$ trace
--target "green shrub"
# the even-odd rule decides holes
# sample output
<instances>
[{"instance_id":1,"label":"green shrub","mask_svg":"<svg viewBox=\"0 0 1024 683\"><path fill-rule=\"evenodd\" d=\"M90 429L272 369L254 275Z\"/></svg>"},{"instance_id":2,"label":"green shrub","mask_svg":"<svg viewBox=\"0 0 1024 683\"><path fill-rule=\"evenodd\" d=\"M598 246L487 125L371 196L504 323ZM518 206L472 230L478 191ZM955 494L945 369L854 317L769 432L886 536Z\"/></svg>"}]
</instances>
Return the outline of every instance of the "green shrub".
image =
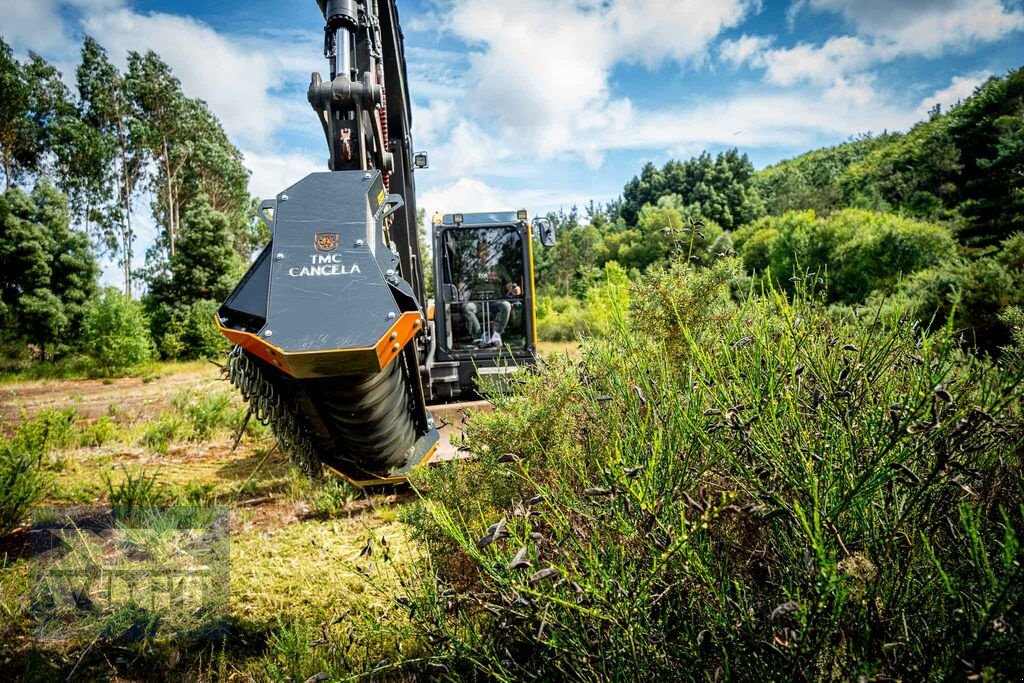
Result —
<instances>
[{"instance_id":1,"label":"green shrub","mask_svg":"<svg viewBox=\"0 0 1024 683\"><path fill-rule=\"evenodd\" d=\"M770 290L734 304L728 291L739 270L734 260L710 269L674 268L651 273L632 294L630 316L603 337L585 341L580 363L556 358L492 396L494 411L472 415L467 427L468 445L477 459L416 471L414 483L424 496L405 517L426 556L415 572L397 571L402 618L392 608L382 623L404 639L415 633L428 655L409 658L407 674L418 675L443 665L451 677L545 680L669 680L681 677L738 680L1021 678L1024 625L1024 434L1019 426L1024 389L1020 376L960 352L947 333L921 334L910 326L831 316L820 300L797 286L792 299Z\"/></svg>"},{"instance_id":2,"label":"green shrub","mask_svg":"<svg viewBox=\"0 0 1024 683\"><path fill-rule=\"evenodd\" d=\"M573 305L551 313L537 322L538 328L537 332L539 340L548 341L571 341L589 332L589 323L586 313L580 304L576 301Z\"/></svg>"},{"instance_id":3,"label":"green shrub","mask_svg":"<svg viewBox=\"0 0 1024 683\"><path fill-rule=\"evenodd\" d=\"M849 239L838 244L828 262L832 273L830 294L834 299L851 303L862 301L873 291L891 292L902 276L937 266L955 256L956 246L952 236L945 228L892 215L859 210L847 210L833 214L822 222L834 234L849 235Z\"/></svg>"},{"instance_id":4,"label":"green shrub","mask_svg":"<svg viewBox=\"0 0 1024 683\"><path fill-rule=\"evenodd\" d=\"M219 304L211 300L199 300L185 306L174 308L170 315L163 335L160 340L160 350L164 357L174 359L191 359L214 358L224 355L230 345L219 331L214 321Z\"/></svg>"},{"instance_id":5,"label":"green shrub","mask_svg":"<svg viewBox=\"0 0 1024 683\"><path fill-rule=\"evenodd\" d=\"M228 428L237 429L241 425L245 410L232 404L233 394L225 391L188 390L179 394L172 402L175 411L185 422L189 431L188 439L199 441L205 440L218 430Z\"/></svg>"},{"instance_id":6,"label":"green shrub","mask_svg":"<svg viewBox=\"0 0 1024 683\"><path fill-rule=\"evenodd\" d=\"M149 331L149 323L140 303L123 295L116 290L109 288L87 308L83 324L83 345L96 362L98 373L108 375L120 373L135 367L151 359L153 355L153 345Z\"/></svg>"},{"instance_id":7,"label":"green shrub","mask_svg":"<svg viewBox=\"0 0 1024 683\"><path fill-rule=\"evenodd\" d=\"M969 261L951 260L939 266L918 272L901 282L892 296L882 304L889 318L895 310L925 327L931 329L949 324L969 347L995 352L1010 342L1010 328L1000 314L1009 306L1024 304L1024 276L1011 273L999 258L985 257ZM878 305L882 299L877 296L869 300L870 306Z\"/></svg>"},{"instance_id":8,"label":"green shrub","mask_svg":"<svg viewBox=\"0 0 1024 683\"><path fill-rule=\"evenodd\" d=\"M1013 234L1001 243L997 258L1006 268L1010 272L1018 276L1024 275L1024 232L1019 232Z\"/></svg>"},{"instance_id":9,"label":"green shrub","mask_svg":"<svg viewBox=\"0 0 1024 683\"><path fill-rule=\"evenodd\" d=\"M16 428L17 439L31 451L45 454L70 447L76 440L76 427L79 417L77 410L71 407L58 409L47 409L41 410L31 417L23 416L22 421Z\"/></svg>"},{"instance_id":10,"label":"green shrub","mask_svg":"<svg viewBox=\"0 0 1024 683\"><path fill-rule=\"evenodd\" d=\"M144 470L134 472L126 467L122 467L123 477L115 482L114 477L109 473L103 473L104 484L107 490L108 498L115 517L124 520L137 520L150 508L166 504L167 500L158 484L158 474L155 472L149 476Z\"/></svg>"},{"instance_id":11,"label":"green shrub","mask_svg":"<svg viewBox=\"0 0 1024 683\"><path fill-rule=\"evenodd\" d=\"M793 278L802 278L809 271L823 277L827 271L830 275L829 295L834 302L858 303L874 291L891 292L903 277L941 264L955 257L956 245L950 232L942 227L889 214L857 209L846 209L824 217L816 217L813 211L793 212L763 218L737 232L734 240L748 270L764 274L769 269L777 287L793 292Z\"/></svg>"},{"instance_id":12,"label":"green shrub","mask_svg":"<svg viewBox=\"0 0 1024 683\"><path fill-rule=\"evenodd\" d=\"M121 430L115 421L110 416L101 416L100 418L85 426L79 431L78 442L81 447L90 448L101 447L116 440L119 436Z\"/></svg>"},{"instance_id":13,"label":"green shrub","mask_svg":"<svg viewBox=\"0 0 1024 683\"><path fill-rule=\"evenodd\" d=\"M50 480L42 466L42 452L31 448L31 444L17 437L0 443L0 536L3 536L20 524L34 505L45 495Z\"/></svg>"},{"instance_id":14,"label":"green shrub","mask_svg":"<svg viewBox=\"0 0 1024 683\"><path fill-rule=\"evenodd\" d=\"M52 483L52 473L45 467L44 457L50 450L65 448L71 444L74 438L74 425L78 416L74 409L40 411L34 418L23 418L22 422L14 427L11 436L0 441L0 536L4 535L23 521L32 507L45 496Z\"/></svg>"},{"instance_id":15,"label":"green shrub","mask_svg":"<svg viewBox=\"0 0 1024 683\"><path fill-rule=\"evenodd\" d=\"M167 455L171 444L187 436L189 432L188 426L180 416L169 413L164 413L145 425L140 441L142 445L162 455Z\"/></svg>"},{"instance_id":16,"label":"green shrub","mask_svg":"<svg viewBox=\"0 0 1024 683\"><path fill-rule=\"evenodd\" d=\"M350 504L359 497L359 490L346 482L332 478L324 481L317 487L310 502L313 514L321 518L329 518L338 516L346 510Z\"/></svg>"},{"instance_id":17,"label":"green shrub","mask_svg":"<svg viewBox=\"0 0 1024 683\"><path fill-rule=\"evenodd\" d=\"M608 261L587 289L582 302L574 297L560 296L541 296L538 300L537 314L538 338L545 341L572 341L583 335L603 335L611 324L616 308L623 308L628 300L628 274L616 261Z\"/></svg>"}]
</instances>

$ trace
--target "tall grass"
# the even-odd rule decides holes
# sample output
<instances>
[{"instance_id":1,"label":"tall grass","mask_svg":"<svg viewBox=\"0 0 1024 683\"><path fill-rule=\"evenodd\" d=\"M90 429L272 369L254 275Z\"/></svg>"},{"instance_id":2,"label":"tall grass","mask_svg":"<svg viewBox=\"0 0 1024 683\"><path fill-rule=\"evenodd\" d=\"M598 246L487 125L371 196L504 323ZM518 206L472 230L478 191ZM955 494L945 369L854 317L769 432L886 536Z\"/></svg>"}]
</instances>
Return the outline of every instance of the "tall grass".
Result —
<instances>
[{"instance_id":1,"label":"tall grass","mask_svg":"<svg viewBox=\"0 0 1024 683\"><path fill-rule=\"evenodd\" d=\"M74 426L78 416L74 409L40 411L34 418L22 417L22 421L12 428L9 436L0 440L0 536L5 535L24 521L32 507L41 500L51 486L52 474L45 466L44 457L54 450L66 447L72 443L76 434Z\"/></svg>"},{"instance_id":2,"label":"tall grass","mask_svg":"<svg viewBox=\"0 0 1024 683\"><path fill-rule=\"evenodd\" d=\"M555 359L491 396L496 410L475 415L468 428L468 446L478 458L422 471L414 483L424 496L406 517L425 557L396 589L402 597L387 619L406 639L414 633L428 653L431 670L459 677L550 680L665 679L807 680L985 678L1024 678L1024 552L1020 539L1024 526L1020 373L958 352L949 329L926 335L905 324L883 325L868 312L842 319L830 316L819 293L803 288L790 298L773 291L753 292L737 305L729 291L739 272L738 263L725 258L703 271L677 265L644 278L630 298L635 303L604 339L584 342L581 360ZM409 670L426 671L419 660Z\"/></svg>"}]
</instances>

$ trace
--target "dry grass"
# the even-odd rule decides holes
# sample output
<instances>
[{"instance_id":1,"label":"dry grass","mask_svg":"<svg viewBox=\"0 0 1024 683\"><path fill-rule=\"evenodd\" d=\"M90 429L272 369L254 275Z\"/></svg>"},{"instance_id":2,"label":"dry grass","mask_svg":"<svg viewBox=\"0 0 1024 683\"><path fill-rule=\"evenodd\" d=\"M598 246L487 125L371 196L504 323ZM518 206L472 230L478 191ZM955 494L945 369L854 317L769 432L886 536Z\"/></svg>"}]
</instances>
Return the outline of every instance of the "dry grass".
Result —
<instances>
[{"instance_id":1,"label":"dry grass","mask_svg":"<svg viewBox=\"0 0 1024 683\"><path fill-rule=\"evenodd\" d=\"M9 429L43 420L50 414L70 415L72 430L60 437L63 445L50 447L44 460L51 484L44 502L51 505L107 504L109 488L131 477L156 477L151 497L157 503L226 505L231 508L230 637L227 642L108 644L32 642L28 617L29 561L23 530L0 541L0 678L63 679L78 665L75 678L101 679L160 677L201 679L270 680L291 676L303 680L316 672L305 667L323 666L309 644L320 636L317 625L341 616L379 610L383 601L352 563L368 538L385 539L395 554L402 552L404 535L395 509L407 503L408 496L386 492L367 497L337 484L316 485L303 478L279 452L270 453L273 437L253 423L235 452L231 448L242 405L234 395L226 408L217 401L198 401L195 395L228 390L215 381L215 370L185 363L155 368L178 397L153 394L154 384L134 380L94 381L7 382L6 401L34 408L8 424ZM117 406L83 417L78 411L81 406L104 403L113 387L121 394ZM167 449L146 442L155 425L169 426ZM349 654L349 666L361 667L361 657ZM93 427L104 420L99 437Z\"/></svg>"}]
</instances>

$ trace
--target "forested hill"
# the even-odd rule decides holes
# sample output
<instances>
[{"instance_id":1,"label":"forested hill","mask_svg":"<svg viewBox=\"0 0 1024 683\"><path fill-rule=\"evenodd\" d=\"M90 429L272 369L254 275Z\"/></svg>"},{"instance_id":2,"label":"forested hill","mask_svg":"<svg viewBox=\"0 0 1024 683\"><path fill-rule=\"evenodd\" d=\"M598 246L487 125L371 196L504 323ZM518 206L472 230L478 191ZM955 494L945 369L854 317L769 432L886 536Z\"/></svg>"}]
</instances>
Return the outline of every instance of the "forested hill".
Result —
<instances>
[{"instance_id":1,"label":"forested hill","mask_svg":"<svg viewBox=\"0 0 1024 683\"><path fill-rule=\"evenodd\" d=\"M604 207L590 205L584 221L576 210L555 215L563 237L552 251L542 254L540 282L550 292L540 311L542 333L558 338L600 328L607 316L603 295L648 270L682 256L700 267L736 249L754 281L791 291L810 273L826 287L829 300L837 306L910 309L922 327L953 322L967 345L995 351L1005 344L1024 298L1024 104L1024 68L987 80L973 96L944 113L937 107L909 132L866 135L837 146L816 150L758 171L738 149L657 166L649 163L625 185L621 198ZM573 304L572 297L585 299L582 307Z\"/></svg>"},{"instance_id":2,"label":"forested hill","mask_svg":"<svg viewBox=\"0 0 1024 683\"><path fill-rule=\"evenodd\" d=\"M1024 67L1001 78L991 77L974 95L945 113L937 105L928 118L907 132L864 137L835 147L814 151L772 166L757 174L757 185L771 214L781 214L788 210L813 209L822 214L849 206L884 211L898 211L907 216L948 224L962 242L972 245L991 245L1024 228Z\"/></svg>"}]
</instances>

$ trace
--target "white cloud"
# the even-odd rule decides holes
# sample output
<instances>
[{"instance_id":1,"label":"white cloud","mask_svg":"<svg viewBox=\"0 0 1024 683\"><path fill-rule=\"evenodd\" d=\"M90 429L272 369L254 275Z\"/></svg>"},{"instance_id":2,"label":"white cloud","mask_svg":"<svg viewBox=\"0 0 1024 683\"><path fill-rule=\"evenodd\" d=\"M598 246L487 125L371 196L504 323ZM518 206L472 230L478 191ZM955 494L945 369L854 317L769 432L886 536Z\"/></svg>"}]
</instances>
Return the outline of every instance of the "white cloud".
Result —
<instances>
[{"instance_id":1,"label":"white cloud","mask_svg":"<svg viewBox=\"0 0 1024 683\"><path fill-rule=\"evenodd\" d=\"M877 96L866 101L856 87L849 92L835 91L829 99L812 91L791 91L755 94L744 94L708 103L683 111L665 111L636 116L631 123L633 131L629 139L620 140L620 148L670 148L701 149L711 146L737 146L749 148L772 146L801 149L819 143L823 139L844 138L854 133L907 128L917 117L916 113L888 104Z\"/></svg>"},{"instance_id":2,"label":"white cloud","mask_svg":"<svg viewBox=\"0 0 1024 683\"><path fill-rule=\"evenodd\" d=\"M936 11L924 12L915 19L905 24L895 23L881 24L874 34L890 42L899 54L918 55L938 57L946 50L963 52L978 44L993 42L1024 28L1024 14L1019 10L1008 10L997 0L969 0L957 3L947 11Z\"/></svg>"},{"instance_id":3,"label":"white cloud","mask_svg":"<svg viewBox=\"0 0 1024 683\"><path fill-rule=\"evenodd\" d=\"M953 77L949 86L938 90L922 100L917 111L921 114L925 113L937 104L941 105L943 112L971 96L977 88L993 75L990 71L980 71L969 74Z\"/></svg>"},{"instance_id":4,"label":"white cloud","mask_svg":"<svg viewBox=\"0 0 1024 683\"><path fill-rule=\"evenodd\" d=\"M964 52L980 44L1000 40L1024 28L1024 11L1009 8L998 0L807 0L799 0L791 5L789 14L791 18L805 8L838 13L848 20L856 30L855 35L833 36L820 45L801 43L791 47L772 49L758 36L744 36L738 40L723 43L720 58L733 66L745 64L765 70L767 81L775 85L790 86L805 82L832 88L844 88L866 70L880 64L907 57L935 58L948 51Z\"/></svg>"},{"instance_id":5,"label":"white cloud","mask_svg":"<svg viewBox=\"0 0 1024 683\"><path fill-rule=\"evenodd\" d=\"M829 85L846 74L866 68L877 58L872 46L859 38L848 36L832 37L820 47L802 43L793 47L767 50L752 57L752 64L765 68L768 82L776 85L789 86L805 81L820 85Z\"/></svg>"},{"instance_id":6,"label":"white cloud","mask_svg":"<svg viewBox=\"0 0 1024 683\"><path fill-rule=\"evenodd\" d=\"M101 42L114 60L123 65L127 50L154 50L170 66L188 94L205 100L220 119L230 136L247 144L260 146L284 121L284 113L271 94L272 89L285 84L285 74L311 70L320 64L296 55L296 45L285 49L267 49L256 41L249 44L218 32L206 24L189 17L159 13L141 14L125 9L83 17L83 30Z\"/></svg>"},{"instance_id":7,"label":"white cloud","mask_svg":"<svg viewBox=\"0 0 1024 683\"><path fill-rule=\"evenodd\" d=\"M446 185L418 192L417 207L425 211L425 218L429 222L434 213L504 211L527 208L531 216L574 205L583 206L590 200L607 200L611 197L595 197L585 189L569 191L559 188L550 188L545 190L508 188L494 186L475 178L461 177Z\"/></svg>"},{"instance_id":8,"label":"white cloud","mask_svg":"<svg viewBox=\"0 0 1024 683\"><path fill-rule=\"evenodd\" d=\"M327 170L327 151L325 147L324 158L319 158L305 154L297 153L278 154L247 150L243 150L246 165L252 172L250 179L250 192L261 199L271 198L313 172Z\"/></svg>"},{"instance_id":9,"label":"white cloud","mask_svg":"<svg viewBox=\"0 0 1024 683\"><path fill-rule=\"evenodd\" d=\"M595 0L526 0L513 4L479 0L456 0L449 8L447 23L454 33L472 46L466 80L469 90L464 98L481 120L495 122L506 144L520 154L529 154L545 160L567 153L580 155L592 165L599 163L603 142L590 140L592 135L609 135L616 117L620 122L627 103L609 90L610 73L616 63L631 62L653 65L669 59L682 63L701 59L710 43L722 30L736 25L758 4L747 0L722 0L711 4L697 0L622 0L612 3Z\"/></svg>"},{"instance_id":10,"label":"white cloud","mask_svg":"<svg viewBox=\"0 0 1024 683\"><path fill-rule=\"evenodd\" d=\"M997 40L1024 26L1024 16L1019 9L1009 7L1000 0L855 0L810 0L805 4L814 10L837 12L849 21L860 34L882 39L900 54L916 54L937 56L946 48L962 50L973 44Z\"/></svg>"},{"instance_id":11,"label":"white cloud","mask_svg":"<svg viewBox=\"0 0 1024 683\"><path fill-rule=\"evenodd\" d=\"M744 33L739 39L723 41L718 49L720 58L734 68L738 68L760 57L771 45L774 41L774 37L768 36L751 36Z\"/></svg>"},{"instance_id":12,"label":"white cloud","mask_svg":"<svg viewBox=\"0 0 1024 683\"><path fill-rule=\"evenodd\" d=\"M621 0L611 5L608 16L614 28L615 47L620 51L617 56L633 62L638 58L651 67L666 59L682 62L704 55L706 46L724 29L739 25L750 11L760 11L760 3L746 0L718 0L714 3L703 0Z\"/></svg>"},{"instance_id":13,"label":"white cloud","mask_svg":"<svg viewBox=\"0 0 1024 683\"><path fill-rule=\"evenodd\" d=\"M414 102L412 112L413 136L418 146L433 146L445 137L451 123L455 118L457 111L455 104L451 100L443 99L432 99L425 107L419 106Z\"/></svg>"},{"instance_id":14,"label":"white cloud","mask_svg":"<svg viewBox=\"0 0 1024 683\"><path fill-rule=\"evenodd\" d=\"M861 74L856 76L838 78L824 93L825 99L836 103L851 105L864 110L879 102L882 98L874 86L875 82L875 77L869 74Z\"/></svg>"},{"instance_id":15,"label":"white cloud","mask_svg":"<svg viewBox=\"0 0 1024 683\"><path fill-rule=\"evenodd\" d=\"M405 50L410 90L414 98L422 100L439 99L454 100L461 94L465 86L462 76L466 63L464 54L446 50L409 46Z\"/></svg>"},{"instance_id":16,"label":"white cloud","mask_svg":"<svg viewBox=\"0 0 1024 683\"><path fill-rule=\"evenodd\" d=\"M0 0L0 15L2 22L0 33L6 41L17 49L33 50L40 53L62 57L77 51L78 47L77 41L69 40L69 30L61 12L62 6L74 12L82 11L86 12L107 11L123 5L125 0Z\"/></svg>"}]
</instances>

